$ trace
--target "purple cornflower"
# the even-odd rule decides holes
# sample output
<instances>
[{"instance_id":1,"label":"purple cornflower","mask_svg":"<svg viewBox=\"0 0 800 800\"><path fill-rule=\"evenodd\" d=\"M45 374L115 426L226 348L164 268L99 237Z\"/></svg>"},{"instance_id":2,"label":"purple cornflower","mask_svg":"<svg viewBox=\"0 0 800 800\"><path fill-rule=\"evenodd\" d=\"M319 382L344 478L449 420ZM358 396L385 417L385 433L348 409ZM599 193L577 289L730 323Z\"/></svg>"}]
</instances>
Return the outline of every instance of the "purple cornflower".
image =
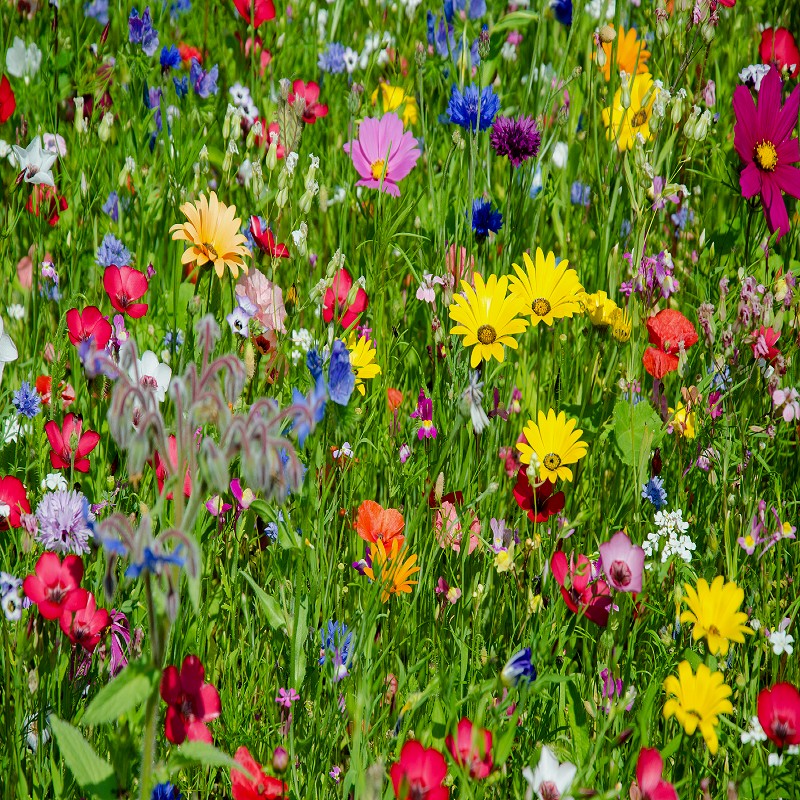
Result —
<instances>
[{"instance_id":1,"label":"purple cornflower","mask_svg":"<svg viewBox=\"0 0 800 800\"><path fill-rule=\"evenodd\" d=\"M111 191L105 203L102 207L102 211L108 215L113 222L117 222L119 218L119 198L116 191Z\"/></svg>"},{"instance_id":2,"label":"purple cornflower","mask_svg":"<svg viewBox=\"0 0 800 800\"><path fill-rule=\"evenodd\" d=\"M158 32L153 28L151 18L150 9L148 5L145 9L141 18L139 18L137 9L133 7L129 19L129 40L131 44L140 44L144 53L149 56L153 56L157 50L159 45Z\"/></svg>"},{"instance_id":3,"label":"purple cornflower","mask_svg":"<svg viewBox=\"0 0 800 800\"><path fill-rule=\"evenodd\" d=\"M30 385L27 381L23 381L19 389L13 393L12 402L18 414L29 419L36 417L41 412L41 399L35 388Z\"/></svg>"},{"instance_id":4,"label":"purple cornflower","mask_svg":"<svg viewBox=\"0 0 800 800\"><path fill-rule=\"evenodd\" d=\"M129 266L131 259L131 253L118 238L109 232L104 238L96 253L96 263L102 267L107 267L111 265L122 266Z\"/></svg>"},{"instance_id":5,"label":"purple cornflower","mask_svg":"<svg viewBox=\"0 0 800 800\"><path fill-rule=\"evenodd\" d=\"M44 495L36 511L36 516L39 528L36 539L48 550L60 553L71 553L80 555L89 552L89 539L93 537L92 524L93 520L87 500L84 495L75 491L59 490Z\"/></svg>"},{"instance_id":6,"label":"purple cornflower","mask_svg":"<svg viewBox=\"0 0 800 800\"><path fill-rule=\"evenodd\" d=\"M335 42L330 42L323 53L320 54L318 61L318 68L324 72L334 74L338 74L344 72L346 68L345 59L345 48L341 43Z\"/></svg>"},{"instance_id":7,"label":"purple cornflower","mask_svg":"<svg viewBox=\"0 0 800 800\"><path fill-rule=\"evenodd\" d=\"M517 168L527 160L537 156L541 145L541 134L534 119L528 116L522 116L518 118L499 116L495 121L490 136L491 144L496 153L501 156L507 156L513 167Z\"/></svg>"},{"instance_id":8,"label":"purple cornflower","mask_svg":"<svg viewBox=\"0 0 800 800\"><path fill-rule=\"evenodd\" d=\"M432 413L433 409L432 400L426 396L424 389L420 389L416 410L411 415L412 418L420 420L420 426L417 433L419 440L432 438L436 439L438 431L432 422Z\"/></svg>"},{"instance_id":9,"label":"purple cornflower","mask_svg":"<svg viewBox=\"0 0 800 800\"><path fill-rule=\"evenodd\" d=\"M218 91L217 81L219 72L218 65L214 65L209 71L205 72L196 58L192 58L189 79L195 94L204 99L208 98L212 94L216 95Z\"/></svg>"},{"instance_id":10,"label":"purple cornflower","mask_svg":"<svg viewBox=\"0 0 800 800\"><path fill-rule=\"evenodd\" d=\"M275 700L277 704L286 708L287 709L291 709L293 703L299 700L299 695L293 688L287 689L281 687Z\"/></svg>"}]
</instances>

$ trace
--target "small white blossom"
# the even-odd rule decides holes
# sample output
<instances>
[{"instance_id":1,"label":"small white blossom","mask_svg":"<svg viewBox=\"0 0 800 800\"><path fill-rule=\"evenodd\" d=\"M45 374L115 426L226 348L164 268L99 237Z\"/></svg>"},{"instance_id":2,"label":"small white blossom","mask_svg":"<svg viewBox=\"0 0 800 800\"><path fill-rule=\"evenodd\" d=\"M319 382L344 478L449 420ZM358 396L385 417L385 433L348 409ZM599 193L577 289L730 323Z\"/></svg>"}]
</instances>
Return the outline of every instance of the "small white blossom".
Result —
<instances>
[{"instance_id":1,"label":"small white blossom","mask_svg":"<svg viewBox=\"0 0 800 800\"><path fill-rule=\"evenodd\" d=\"M773 650L774 654L779 656L785 653L789 655L793 654L793 647L794 637L785 630L777 630L771 632L768 638Z\"/></svg>"}]
</instances>

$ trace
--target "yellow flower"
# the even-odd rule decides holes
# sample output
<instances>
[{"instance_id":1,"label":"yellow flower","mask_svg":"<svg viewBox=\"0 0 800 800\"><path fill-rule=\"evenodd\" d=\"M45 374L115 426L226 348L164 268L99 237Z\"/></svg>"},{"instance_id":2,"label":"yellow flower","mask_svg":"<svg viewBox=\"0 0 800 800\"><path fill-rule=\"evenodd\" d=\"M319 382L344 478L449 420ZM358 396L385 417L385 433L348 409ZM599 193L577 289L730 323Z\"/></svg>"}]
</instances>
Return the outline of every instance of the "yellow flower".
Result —
<instances>
[{"instance_id":1,"label":"yellow flower","mask_svg":"<svg viewBox=\"0 0 800 800\"><path fill-rule=\"evenodd\" d=\"M696 435L696 431L695 427L696 417L695 412L686 410L688 409L680 402L675 409L669 407L668 411L672 416L672 425L678 434L688 439L693 439Z\"/></svg>"},{"instance_id":2,"label":"yellow flower","mask_svg":"<svg viewBox=\"0 0 800 800\"><path fill-rule=\"evenodd\" d=\"M632 328L632 322L628 311L618 308L611 314L611 319L612 335L614 339L622 343L629 342Z\"/></svg>"},{"instance_id":3,"label":"yellow flower","mask_svg":"<svg viewBox=\"0 0 800 800\"><path fill-rule=\"evenodd\" d=\"M554 482L558 479L573 481L573 473L566 465L575 463L587 453L587 444L581 440L582 430L576 428L577 420L568 419L563 411L556 415L555 410L549 409L547 416L539 410L537 425L531 419L523 430L526 442L517 443L516 447L521 454L520 459L522 464L530 464L534 454L539 464L539 479Z\"/></svg>"},{"instance_id":4,"label":"yellow flower","mask_svg":"<svg viewBox=\"0 0 800 800\"><path fill-rule=\"evenodd\" d=\"M416 98L412 95L407 95L401 87L392 86L388 83L382 81L372 94L371 101L374 106L377 102L380 90L383 112L392 112L403 106L403 110L401 115L405 128L417 123L419 114Z\"/></svg>"},{"instance_id":5,"label":"yellow flower","mask_svg":"<svg viewBox=\"0 0 800 800\"><path fill-rule=\"evenodd\" d=\"M622 106L622 90L618 89L615 94L613 105L602 110L603 122L607 129L607 139L616 142L621 153L632 148L636 140L637 134L641 134L645 142L652 138L649 123L653 105L659 90L653 86L652 76L647 72L629 78L630 105L627 109Z\"/></svg>"},{"instance_id":6,"label":"yellow flower","mask_svg":"<svg viewBox=\"0 0 800 800\"><path fill-rule=\"evenodd\" d=\"M512 265L516 273L510 280L510 295L519 301L530 318L531 325L535 326L542 322L551 327L555 319L570 317L582 310L578 297L583 291L576 270L569 268L568 260L562 259L556 266L554 253L550 252L545 257L541 248L537 248L535 264L527 253L523 254L526 271L522 270L516 263Z\"/></svg>"},{"instance_id":7,"label":"yellow flower","mask_svg":"<svg viewBox=\"0 0 800 800\"><path fill-rule=\"evenodd\" d=\"M648 68L646 63L650 56L650 52L646 48L645 43L637 38L637 32L633 27L627 31L621 26L615 41L601 44L606 55L606 61L601 70L606 81L610 80L612 61L612 48L616 48L615 75L622 71L630 75L646 73Z\"/></svg>"},{"instance_id":8,"label":"yellow flower","mask_svg":"<svg viewBox=\"0 0 800 800\"><path fill-rule=\"evenodd\" d=\"M696 641L704 637L707 639L709 651L713 654L727 655L730 641L741 643L745 641L745 633L752 634L752 630L744 624L748 618L746 613L738 611L744 599L744 591L733 581L725 583L723 576L716 576L710 587L705 579L698 580L696 588L685 584L686 602L689 609L681 614L680 621L693 623L692 637Z\"/></svg>"},{"instance_id":9,"label":"yellow flower","mask_svg":"<svg viewBox=\"0 0 800 800\"><path fill-rule=\"evenodd\" d=\"M498 573L503 573L512 570L514 565L514 542L511 542L508 549L499 551L495 557L495 566Z\"/></svg>"},{"instance_id":10,"label":"yellow flower","mask_svg":"<svg viewBox=\"0 0 800 800\"><path fill-rule=\"evenodd\" d=\"M733 706L728 698L732 692L730 687L726 685L721 672L717 671L713 672L704 664L700 664L695 675L688 661L685 660L678 665L678 676L671 675L665 679L664 690L675 697L669 697L662 712L667 720L674 715L689 736L693 735L698 728L703 736L712 755L716 754L718 747L718 738L716 732L720 714L733 712Z\"/></svg>"},{"instance_id":11,"label":"yellow flower","mask_svg":"<svg viewBox=\"0 0 800 800\"><path fill-rule=\"evenodd\" d=\"M519 303L507 294L508 276L497 277L493 273L485 283L477 271L474 275L474 289L465 281L461 281L463 294L456 294L449 308L449 317L457 324L449 333L464 336L463 343L464 347L473 347L470 366L475 369L482 360L489 361L493 357L502 363L504 359L504 344L516 349L518 345L513 336L524 331L529 323L518 316Z\"/></svg>"},{"instance_id":12,"label":"yellow flower","mask_svg":"<svg viewBox=\"0 0 800 800\"><path fill-rule=\"evenodd\" d=\"M350 363L355 375L355 387L363 397L365 390L364 381L369 380L381 373L381 367L373 362L376 356L376 349L372 341L363 335L356 340L356 334L352 332L347 343L347 347L350 353Z\"/></svg>"},{"instance_id":13,"label":"yellow flower","mask_svg":"<svg viewBox=\"0 0 800 800\"><path fill-rule=\"evenodd\" d=\"M241 219L236 218L236 207L226 205L218 201L216 193L211 191L209 201L202 193L196 205L187 202L179 208L187 216L188 222L173 225L170 230L173 234L172 239L188 241L192 246L183 252L182 263L187 264L196 260L199 268L210 261L214 266L217 276L221 278L227 265L235 279L240 268L246 273L248 268L242 259L246 256L252 256L250 250L242 244L247 240L239 231L241 227Z\"/></svg>"},{"instance_id":14,"label":"yellow flower","mask_svg":"<svg viewBox=\"0 0 800 800\"><path fill-rule=\"evenodd\" d=\"M410 580L411 576L420 571L420 567L416 566L417 555L415 554L406 559L400 558L400 550L401 544L397 539L392 545L391 550L387 553L383 540L378 540L370 545L372 552L372 566L364 568L364 574L371 580L375 580L374 569L376 565L380 567L379 577L382 587L381 602L387 602L391 595L401 593L410 593L412 586L418 584L417 580Z\"/></svg>"},{"instance_id":15,"label":"yellow flower","mask_svg":"<svg viewBox=\"0 0 800 800\"><path fill-rule=\"evenodd\" d=\"M615 313L619 310L617 305L612 299L608 297L605 291L599 291L594 293L584 295L581 299L586 312L594 326L608 326L613 324Z\"/></svg>"}]
</instances>

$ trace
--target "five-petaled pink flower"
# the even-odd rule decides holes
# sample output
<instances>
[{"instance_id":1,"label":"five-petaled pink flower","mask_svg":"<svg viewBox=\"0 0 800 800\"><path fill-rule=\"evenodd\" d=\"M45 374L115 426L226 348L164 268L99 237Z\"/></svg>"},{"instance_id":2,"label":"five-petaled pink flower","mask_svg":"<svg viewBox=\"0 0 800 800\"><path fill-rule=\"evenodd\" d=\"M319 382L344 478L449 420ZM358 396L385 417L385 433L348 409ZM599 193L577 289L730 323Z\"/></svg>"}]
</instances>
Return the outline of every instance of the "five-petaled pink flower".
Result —
<instances>
[{"instance_id":1,"label":"five-petaled pink flower","mask_svg":"<svg viewBox=\"0 0 800 800\"><path fill-rule=\"evenodd\" d=\"M288 94L287 102L292 105L295 101L296 97L301 97L305 100L305 105L302 117L305 124L314 124L318 118L327 116L328 112L328 105L318 103L320 87L314 80L307 83L297 78L292 85L292 91Z\"/></svg>"},{"instance_id":2,"label":"five-petaled pink flower","mask_svg":"<svg viewBox=\"0 0 800 800\"><path fill-rule=\"evenodd\" d=\"M678 800L678 796L674 786L662 778L663 760L657 749L641 748L636 768L636 781L631 785L629 793L631 800Z\"/></svg>"},{"instance_id":3,"label":"five-petaled pink flower","mask_svg":"<svg viewBox=\"0 0 800 800\"><path fill-rule=\"evenodd\" d=\"M84 567L81 559L75 555L67 555L62 563L57 554L45 551L38 560L35 569L35 573L26 577L23 583L23 589L27 598L37 605L40 613L45 619L54 620L59 618L66 612L85 608L89 592L85 589L80 588Z\"/></svg>"},{"instance_id":4,"label":"five-petaled pink flower","mask_svg":"<svg viewBox=\"0 0 800 800\"><path fill-rule=\"evenodd\" d=\"M148 281L144 274L137 270L128 266L120 266L110 265L105 270L103 278L103 284L113 308L119 312L128 314L131 318L142 318L148 310L148 304L134 302L141 298L148 290Z\"/></svg>"},{"instance_id":5,"label":"five-petaled pink flower","mask_svg":"<svg viewBox=\"0 0 800 800\"><path fill-rule=\"evenodd\" d=\"M281 687L275 700L276 703L288 709L291 709L292 704L299 699L299 695L294 688L286 689Z\"/></svg>"},{"instance_id":6,"label":"five-petaled pink flower","mask_svg":"<svg viewBox=\"0 0 800 800\"><path fill-rule=\"evenodd\" d=\"M491 772L493 768L492 745L492 733L487 730L478 728L466 717L461 719L458 725L456 736L448 735L445 741L447 747L455 761L468 770L471 778L480 780L486 778Z\"/></svg>"},{"instance_id":7,"label":"five-petaled pink flower","mask_svg":"<svg viewBox=\"0 0 800 800\"><path fill-rule=\"evenodd\" d=\"M93 337L95 346L99 350L104 349L111 337L112 327L108 320L96 306L89 306L80 311L76 307L68 310L66 316L69 338L72 344L77 345Z\"/></svg>"},{"instance_id":8,"label":"five-petaled pink flower","mask_svg":"<svg viewBox=\"0 0 800 800\"><path fill-rule=\"evenodd\" d=\"M604 628L607 624L612 602L608 585L605 581L595 575L592 563L585 555L579 554L576 560L574 556L568 561L564 552L556 551L551 559L551 571L560 588L562 596L570 610L577 614L583 613L590 620Z\"/></svg>"},{"instance_id":9,"label":"five-petaled pink flower","mask_svg":"<svg viewBox=\"0 0 800 800\"><path fill-rule=\"evenodd\" d=\"M85 604L74 611L66 608L60 618L60 625L63 631L70 639L73 644L79 644L90 653L94 651L100 641L102 633L110 626L110 617L108 611L104 609L97 609L96 602L94 595L87 592Z\"/></svg>"},{"instance_id":10,"label":"five-petaled pink flower","mask_svg":"<svg viewBox=\"0 0 800 800\"><path fill-rule=\"evenodd\" d=\"M185 658L179 672L176 666L168 666L163 672L160 687L161 697L168 705L165 721L165 734L168 741L174 744L180 744L185 740L212 743L213 739L206 723L220 716L221 710L220 698L217 690L213 685L204 682L204 669L200 661L196 656L190 655Z\"/></svg>"},{"instance_id":11,"label":"five-petaled pink flower","mask_svg":"<svg viewBox=\"0 0 800 800\"><path fill-rule=\"evenodd\" d=\"M368 297L364 289L359 286L353 291L354 283L352 277L346 268L342 267L334 277L332 285L325 293L323 307L323 320L329 324L335 317L344 328L348 328L359 319L361 314L368 307Z\"/></svg>"},{"instance_id":12,"label":"five-petaled pink flower","mask_svg":"<svg viewBox=\"0 0 800 800\"><path fill-rule=\"evenodd\" d=\"M53 419L45 424L44 429L52 449L50 455L51 465L56 469L69 469L74 459L74 469L80 472L89 472L90 462L87 456L98 444L100 437L98 433L90 430L82 431L82 419L71 413L65 416L61 430Z\"/></svg>"},{"instance_id":13,"label":"five-petaled pink flower","mask_svg":"<svg viewBox=\"0 0 800 800\"><path fill-rule=\"evenodd\" d=\"M645 555L644 551L639 545L634 545L626 534L620 530L609 541L600 545L599 550L603 570L608 579L609 584L618 591L638 593L642 591L642 578Z\"/></svg>"}]
</instances>

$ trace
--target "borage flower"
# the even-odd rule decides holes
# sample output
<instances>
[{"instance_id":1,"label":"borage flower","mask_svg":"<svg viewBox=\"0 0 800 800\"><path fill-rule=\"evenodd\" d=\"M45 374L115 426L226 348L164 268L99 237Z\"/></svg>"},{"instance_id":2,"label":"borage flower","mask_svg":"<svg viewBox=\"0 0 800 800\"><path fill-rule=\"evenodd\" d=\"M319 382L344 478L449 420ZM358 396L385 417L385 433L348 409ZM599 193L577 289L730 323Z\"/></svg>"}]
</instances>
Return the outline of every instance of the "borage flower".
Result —
<instances>
[{"instance_id":1,"label":"borage flower","mask_svg":"<svg viewBox=\"0 0 800 800\"><path fill-rule=\"evenodd\" d=\"M181 744L186 740L212 743L213 739L206 723L220 716L221 710L219 694L214 686L205 682L204 668L196 656L190 655L185 658L180 671L174 666L167 667L163 672L160 685L160 694L168 706L165 718L165 734L168 741L174 744Z\"/></svg>"},{"instance_id":2,"label":"borage flower","mask_svg":"<svg viewBox=\"0 0 800 800\"><path fill-rule=\"evenodd\" d=\"M604 628L607 624L612 602L609 588L605 581L594 575L592 564L584 554L578 554L576 563L573 555L568 562L565 553L558 551L552 556L550 564L552 573L560 588L562 596L569 609L577 614L584 614L590 620Z\"/></svg>"},{"instance_id":3,"label":"borage flower","mask_svg":"<svg viewBox=\"0 0 800 800\"><path fill-rule=\"evenodd\" d=\"M51 446L50 460L54 469L68 469L72 467L79 472L88 472L90 465L88 454L92 452L99 442L100 438L99 433L89 430L84 432L82 424L82 419L71 413L66 415L60 429L55 421L51 420L45 424L44 429ZM73 452L73 438L77 444Z\"/></svg>"}]
</instances>

